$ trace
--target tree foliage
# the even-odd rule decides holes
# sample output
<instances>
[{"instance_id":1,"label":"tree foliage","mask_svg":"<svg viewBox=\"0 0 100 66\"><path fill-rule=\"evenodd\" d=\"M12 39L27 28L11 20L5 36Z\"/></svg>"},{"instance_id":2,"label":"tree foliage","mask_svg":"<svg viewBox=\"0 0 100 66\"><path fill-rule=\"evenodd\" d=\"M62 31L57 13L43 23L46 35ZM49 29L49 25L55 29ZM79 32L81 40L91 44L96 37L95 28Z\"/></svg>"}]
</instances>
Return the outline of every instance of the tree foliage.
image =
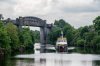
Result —
<instances>
[{"instance_id":1,"label":"tree foliage","mask_svg":"<svg viewBox=\"0 0 100 66\"><path fill-rule=\"evenodd\" d=\"M95 29L95 30L100 31L100 16L96 17L94 21L93 21Z\"/></svg>"},{"instance_id":2,"label":"tree foliage","mask_svg":"<svg viewBox=\"0 0 100 66\"><path fill-rule=\"evenodd\" d=\"M11 43L10 44L12 49L14 50L18 48L19 46L19 42L18 31L17 27L10 22L8 24L7 22L6 29L8 34L11 40Z\"/></svg>"},{"instance_id":3,"label":"tree foliage","mask_svg":"<svg viewBox=\"0 0 100 66\"><path fill-rule=\"evenodd\" d=\"M33 31L30 31L33 33L34 37L34 41L37 43L41 42L40 41L40 32L37 30Z\"/></svg>"},{"instance_id":4,"label":"tree foliage","mask_svg":"<svg viewBox=\"0 0 100 66\"><path fill-rule=\"evenodd\" d=\"M84 39L81 39L77 40L77 46L83 47L86 41Z\"/></svg>"},{"instance_id":5,"label":"tree foliage","mask_svg":"<svg viewBox=\"0 0 100 66\"><path fill-rule=\"evenodd\" d=\"M85 42L84 46L89 47L100 47L100 42L99 41L100 37L99 39L100 33L99 35L100 27L100 16L96 17L97 18L93 21L93 25L87 26L82 27L78 29L79 33L79 37L75 40L78 41L79 41L78 38L80 38L86 41L86 44ZM78 44L76 43L75 43L76 45Z\"/></svg>"},{"instance_id":6,"label":"tree foliage","mask_svg":"<svg viewBox=\"0 0 100 66\"><path fill-rule=\"evenodd\" d=\"M0 48L4 49L6 51L13 51L13 52L17 50L21 51L20 50L20 48L24 47L25 48L31 49L31 47L33 51L34 38L34 36L33 33L28 29L30 28L23 28L21 32L18 28L18 27L13 24L14 23L8 22L8 23L4 25L4 24L1 20L0 22Z\"/></svg>"},{"instance_id":7,"label":"tree foliage","mask_svg":"<svg viewBox=\"0 0 100 66\"><path fill-rule=\"evenodd\" d=\"M19 37L21 46L26 47L31 46L29 45L33 46L30 44L33 44L32 39L31 33L29 29L30 28L23 28L23 29L20 33L20 39Z\"/></svg>"},{"instance_id":8,"label":"tree foliage","mask_svg":"<svg viewBox=\"0 0 100 66\"><path fill-rule=\"evenodd\" d=\"M100 16L99 16L95 18L93 22L93 25L92 25L81 27L77 29L76 29L62 19L60 20L56 20L54 24L54 26L50 34L49 33L50 42L55 44L55 43L57 39L60 35L61 29L64 33L64 37L66 37L68 42L68 45L79 46L83 47L81 46L86 47L100 47Z\"/></svg>"},{"instance_id":9,"label":"tree foliage","mask_svg":"<svg viewBox=\"0 0 100 66\"><path fill-rule=\"evenodd\" d=\"M49 34L49 40L48 40L50 44L54 44L55 45L57 39L60 35L61 29L59 27L55 26L54 26Z\"/></svg>"},{"instance_id":10,"label":"tree foliage","mask_svg":"<svg viewBox=\"0 0 100 66\"><path fill-rule=\"evenodd\" d=\"M7 32L7 31L4 26L2 21L0 21L0 48L4 48L6 51L10 51L11 49L11 45L10 47L11 40Z\"/></svg>"},{"instance_id":11,"label":"tree foliage","mask_svg":"<svg viewBox=\"0 0 100 66\"><path fill-rule=\"evenodd\" d=\"M48 38L49 43L54 44L55 46L58 37L61 36L61 31L65 32L64 33L64 37L66 37L68 42L68 45L85 47L90 47L94 48L96 47L100 48L100 16L96 17L93 21L93 25L81 27L77 29L76 29L64 20L63 19L57 20L55 20L54 25L51 31L48 36L49 36L49 40ZM0 48L4 48L3 49L8 51L13 50L14 52L17 48L18 51L21 47L28 48L33 48L33 44L36 42L40 42L40 32L38 31L30 31L29 28L22 28L22 31L19 30L17 26L16 26L10 22L4 25L4 24L1 20L0 22Z\"/></svg>"},{"instance_id":12,"label":"tree foliage","mask_svg":"<svg viewBox=\"0 0 100 66\"><path fill-rule=\"evenodd\" d=\"M51 43L55 44L57 40L58 37L61 36L61 31L65 32L64 33L64 37L66 37L68 41L69 44L69 46L73 38L75 30L72 26L62 19L59 20L57 21L58 20L55 21L54 26L52 29L51 33L49 35L49 39Z\"/></svg>"}]
</instances>

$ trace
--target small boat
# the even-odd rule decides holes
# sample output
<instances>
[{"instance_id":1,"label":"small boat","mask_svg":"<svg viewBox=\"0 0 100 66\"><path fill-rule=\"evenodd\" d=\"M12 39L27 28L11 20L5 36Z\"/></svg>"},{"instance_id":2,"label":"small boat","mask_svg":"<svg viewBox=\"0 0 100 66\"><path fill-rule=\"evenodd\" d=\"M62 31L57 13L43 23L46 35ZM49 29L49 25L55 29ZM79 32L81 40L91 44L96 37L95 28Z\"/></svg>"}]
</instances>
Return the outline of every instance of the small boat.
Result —
<instances>
[{"instance_id":1,"label":"small boat","mask_svg":"<svg viewBox=\"0 0 100 66\"><path fill-rule=\"evenodd\" d=\"M67 52L67 45L68 47L67 43L67 39L64 37L63 36L63 31L61 31L61 36L57 39L56 46L56 51L59 52Z\"/></svg>"},{"instance_id":2,"label":"small boat","mask_svg":"<svg viewBox=\"0 0 100 66\"><path fill-rule=\"evenodd\" d=\"M36 53L40 53L40 43L35 43L34 46L34 52Z\"/></svg>"}]
</instances>

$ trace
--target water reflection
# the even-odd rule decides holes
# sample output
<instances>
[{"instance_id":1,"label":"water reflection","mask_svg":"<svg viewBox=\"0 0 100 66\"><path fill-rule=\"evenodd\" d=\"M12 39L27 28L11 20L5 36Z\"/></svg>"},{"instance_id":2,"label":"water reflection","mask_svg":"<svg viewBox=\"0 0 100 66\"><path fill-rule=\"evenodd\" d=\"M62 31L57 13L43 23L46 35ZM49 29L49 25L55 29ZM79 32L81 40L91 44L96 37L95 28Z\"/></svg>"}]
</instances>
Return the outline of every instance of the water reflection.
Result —
<instances>
[{"instance_id":1,"label":"water reflection","mask_svg":"<svg viewBox=\"0 0 100 66\"><path fill-rule=\"evenodd\" d=\"M76 53L71 54L67 54L53 53L48 53L44 54L38 54L34 55L36 54L24 55L19 55L15 57L20 58L31 58L29 59L18 60L16 63L17 63L17 66L23 66L21 65L26 66L100 66L100 55L95 55L89 54L85 55L87 54L74 54Z\"/></svg>"},{"instance_id":2,"label":"water reflection","mask_svg":"<svg viewBox=\"0 0 100 66\"><path fill-rule=\"evenodd\" d=\"M85 48L77 47L71 52L75 52L85 54L100 54L100 48Z\"/></svg>"},{"instance_id":3,"label":"water reflection","mask_svg":"<svg viewBox=\"0 0 100 66\"><path fill-rule=\"evenodd\" d=\"M31 62L28 58L27 60L25 59L23 60L17 60L16 65L14 66L100 66L100 61L66 61L62 59L63 60L58 60L54 59L56 60L46 59L39 59L31 60Z\"/></svg>"},{"instance_id":4,"label":"water reflection","mask_svg":"<svg viewBox=\"0 0 100 66\"><path fill-rule=\"evenodd\" d=\"M96 51L95 49L95 53L93 49L89 50L91 49L75 48L77 49L71 50L67 53L43 53L31 54L27 54L17 55L13 58L11 58L11 56L0 57L0 66L100 66L100 57L99 50ZM97 52L99 53L96 53Z\"/></svg>"}]
</instances>

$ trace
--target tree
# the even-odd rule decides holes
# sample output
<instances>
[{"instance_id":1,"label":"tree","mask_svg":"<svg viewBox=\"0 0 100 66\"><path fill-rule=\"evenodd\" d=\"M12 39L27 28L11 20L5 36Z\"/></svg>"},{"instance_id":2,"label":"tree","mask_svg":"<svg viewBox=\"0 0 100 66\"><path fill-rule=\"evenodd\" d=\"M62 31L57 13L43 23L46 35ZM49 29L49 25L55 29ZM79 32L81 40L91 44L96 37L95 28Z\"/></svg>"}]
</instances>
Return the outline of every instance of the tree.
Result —
<instances>
[{"instance_id":1,"label":"tree","mask_svg":"<svg viewBox=\"0 0 100 66\"><path fill-rule=\"evenodd\" d=\"M93 46L98 47L100 47L100 36L95 36L93 40L92 41Z\"/></svg>"},{"instance_id":2,"label":"tree","mask_svg":"<svg viewBox=\"0 0 100 66\"><path fill-rule=\"evenodd\" d=\"M20 33L19 31L20 35L20 42L21 46L26 47L33 46L32 43L33 45L32 40L31 33L29 29L30 28L23 28L23 29Z\"/></svg>"},{"instance_id":3,"label":"tree","mask_svg":"<svg viewBox=\"0 0 100 66\"><path fill-rule=\"evenodd\" d=\"M66 25L71 25L67 23L65 23L67 22L62 19L58 20L60 21L55 20L54 25L56 25L58 27L62 28Z\"/></svg>"},{"instance_id":4,"label":"tree","mask_svg":"<svg viewBox=\"0 0 100 66\"><path fill-rule=\"evenodd\" d=\"M72 41L74 38L75 33L75 29L71 26L67 24L63 27L64 36L67 38L68 44L69 45L71 45Z\"/></svg>"},{"instance_id":5,"label":"tree","mask_svg":"<svg viewBox=\"0 0 100 66\"><path fill-rule=\"evenodd\" d=\"M87 42L83 39L79 39L77 42L77 46L82 47L86 46L85 45L85 42Z\"/></svg>"},{"instance_id":6,"label":"tree","mask_svg":"<svg viewBox=\"0 0 100 66\"><path fill-rule=\"evenodd\" d=\"M50 44L54 44L55 45L58 37L60 36L61 30L59 27L55 26L54 26L48 36L49 36L49 40L48 40Z\"/></svg>"},{"instance_id":7,"label":"tree","mask_svg":"<svg viewBox=\"0 0 100 66\"><path fill-rule=\"evenodd\" d=\"M88 32L84 34L85 39L86 41L86 45L90 47L92 47L93 46L91 42L92 42L92 41L96 35L96 33L94 32Z\"/></svg>"},{"instance_id":8,"label":"tree","mask_svg":"<svg viewBox=\"0 0 100 66\"><path fill-rule=\"evenodd\" d=\"M14 50L18 49L20 45L19 42L18 30L16 26L10 22L8 24L7 22L6 28L7 32L10 37L11 41L10 45L11 45L12 50Z\"/></svg>"},{"instance_id":9,"label":"tree","mask_svg":"<svg viewBox=\"0 0 100 66\"><path fill-rule=\"evenodd\" d=\"M93 22L94 26L96 31L100 31L100 16L98 16L98 18L97 16Z\"/></svg>"},{"instance_id":10,"label":"tree","mask_svg":"<svg viewBox=\"0 0 100 66\"><path fill-rule=\"evenodd\" d=\"M34 38L36 43L40 42L40 32L36 30L34 31L30 31L34 34Z\"/></svg>"},{"instance_id":11,"label":"tree","mask_svg":"<svg viewBox=\"0 0 100 66\"><path fill-rule=\"evenodd\" d=\"M55 21L54 26L52 29L52 30L49 35L49 41L50 39L51 43L54 43L54 45L57 40L57 38L61 36L61 31L63 31L64 35L65 38L66 36L69 46L72 42L70 41L72 41L75 33L75 31L74 27L73 27L62 19L58 20L57 22L57 20Z\"/></svg>"},{"instance_id":12,"label":"tree","mask_svg":"<svg viewBox=\"0 0 100 66\"><path fill-rule=\"evenodd\" d=\"M0 48L4 48L6 52L7 51L10 51L11 50L10 43L11 41L9 36L8 35L7 31L4 26L2 21L0 21Z\"/></svg>"},{"instance_id":13,"label":"tree","mask_svg":"<svg viewBox=\"0 0 100 66\"><path fill-rule=\"evenodd\" d=\"M85 37L83 35L87 32L89 32L89 30L88 26L83 27L79 28L80 34L80 35L83 39Z\"/></svg>"},{"instance_id":14,"label":"tree","mask_svg":"<svg viewBox=\"0 0 100 66\"><path fill-rule=\"evenodd\" d=\"M32 38L32 42L34 45L35 41L34 32L32 31L30 31L30 34Z\"/></svg>"}]
</instances>

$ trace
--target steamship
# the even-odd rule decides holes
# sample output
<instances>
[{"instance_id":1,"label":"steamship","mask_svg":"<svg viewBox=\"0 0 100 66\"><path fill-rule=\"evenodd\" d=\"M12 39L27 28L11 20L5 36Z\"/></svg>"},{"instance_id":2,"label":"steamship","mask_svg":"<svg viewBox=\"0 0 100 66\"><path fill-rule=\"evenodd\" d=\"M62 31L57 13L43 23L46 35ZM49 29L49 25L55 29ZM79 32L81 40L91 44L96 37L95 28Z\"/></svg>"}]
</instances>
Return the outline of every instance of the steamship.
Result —
<instances>
[{"instance_id":1,"label":"steamship","mask_svg":"<svg viewBox=\"0 0 100 66\"><path fill-rule=\"evenodd\" d=\"M68 47L67 43L67 39L64 37L63 36L63 31L61 31L61 36L57 39L56 46L56 51L59 52L67 52L67 45Z\"/></svg>"}]
</instances>

